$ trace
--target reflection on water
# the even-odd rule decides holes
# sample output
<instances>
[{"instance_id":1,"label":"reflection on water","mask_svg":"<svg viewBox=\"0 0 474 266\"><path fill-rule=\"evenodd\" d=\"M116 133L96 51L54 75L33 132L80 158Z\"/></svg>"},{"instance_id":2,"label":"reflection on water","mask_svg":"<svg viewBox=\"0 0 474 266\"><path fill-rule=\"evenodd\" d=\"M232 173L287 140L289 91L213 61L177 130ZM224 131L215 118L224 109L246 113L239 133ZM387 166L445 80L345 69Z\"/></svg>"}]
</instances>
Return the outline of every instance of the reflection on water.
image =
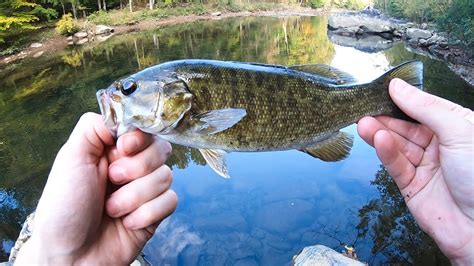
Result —
<instances>
[{"instance_id":1,"label":"reflection on water","mask_svg":"<svg viewBox=\"0 0 474 266\"><path fill-rule=\"evenodd\" d=\"M162 224L152 240L145 248L146 259L157 264L223 264L227 263L258 264L280 264L289 262L294 254L306 245L323 244L340 250L343 244L355 245L360 258L371 263L392 262L433 263L444 259L434 245L415 225L393 183L383 170L373 150L356 136L353 150L349 159L334 163L326 163L296 151L260 153L231 153L228 162L233 178L229 180L221 179L207 166L198 151L175 145L173 154L168 163L174 169L175 181L173 187L181 198L176 214ZM200 58L259 62L285 65L315 63L332 64L354 75L361 81L367 81L381 74L390 67L407 60L419 59L425 63L426 90L469 107L474 108L474 90L456 76L441 62L408 52L400 43L387 51L371 54L332 44L326 36L326 19L322 17L287 17L283 18L238 18L185 24L149 31L116 36L99 45L66 50L50 55L4 66L0 71L0 237L2 242L0 259L5 260L27 214L34 209L46 180L47 174L55 155L81 114L87 111L98 111L95 95L95 91L108 85L116 79L157 63L184 58ZM355 126L350 126L343 130L356 135Z\"/></svg>"}]
</instances>

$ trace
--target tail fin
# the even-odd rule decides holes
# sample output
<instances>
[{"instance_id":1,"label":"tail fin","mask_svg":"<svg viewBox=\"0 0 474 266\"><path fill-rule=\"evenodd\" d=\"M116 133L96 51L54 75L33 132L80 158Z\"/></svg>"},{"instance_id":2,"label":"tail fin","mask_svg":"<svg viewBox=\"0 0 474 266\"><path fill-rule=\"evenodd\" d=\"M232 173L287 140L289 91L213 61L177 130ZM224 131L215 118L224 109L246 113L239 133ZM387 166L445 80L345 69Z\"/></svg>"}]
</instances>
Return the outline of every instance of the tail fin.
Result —
<instances>
[{"instance_id":1,"label":"tail fin","mask_svg":"<svg viewBox=\"0 0 474 266\"><path fill-rule=\"evenodd\" d=\"M386 109L381 113L388 115L401 119L413 122L417 122L408 116L399 109L393 102L388 94L388 89L390 81L395 78L399 78L405 81L411 85L420 89L423 90L423 65L421 61L410 61L399 65L390 70L372 82L376 85L376 87L383 90L383 94L385 94L389 102L388 109Z\"/></svg>"},{"instance_id":2,"label":"tail fin","mask_svg":"<svg viewBox=\"0 0 474 266\"><path fill-rule=\"evenodd\" d=\"M416 87L422 90L423 88L423 65L421 61L410 61L399 65L390 70L378 78L373 82L380 83L388 85L393 78L399 78L405 81L411 85Z\"/></svg>"}]
</instances>

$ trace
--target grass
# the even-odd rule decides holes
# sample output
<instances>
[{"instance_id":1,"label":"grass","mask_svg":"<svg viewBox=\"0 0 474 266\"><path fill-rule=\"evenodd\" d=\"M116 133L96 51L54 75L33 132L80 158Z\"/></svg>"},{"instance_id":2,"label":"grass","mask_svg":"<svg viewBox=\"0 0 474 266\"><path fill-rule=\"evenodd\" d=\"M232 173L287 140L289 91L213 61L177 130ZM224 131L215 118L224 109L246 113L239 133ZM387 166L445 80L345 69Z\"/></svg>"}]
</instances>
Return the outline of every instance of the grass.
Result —
<instances>
[{"instance_id":1,"label":"grass","mask_svg":"<svg viewBox=\"0 0 474 266\"><path fill-rule=\"evenodd\" d=\"M195 4L171 6L160 5L153 10L145 9L129 12L128 9L118 10L114 10L107 12L101 11L95 12L87 18L94 24L104 24L113 26L120 25L131 24L139 21L153 19L160 19L175 16L198 15L203 15L218 11L223 12L235 12L248 11L253 12L260 11L273 10L284 7L282 5L269 3L253 3L244 5L232 4L219 4L211 5Z\"/></svg>"}]
</instances>

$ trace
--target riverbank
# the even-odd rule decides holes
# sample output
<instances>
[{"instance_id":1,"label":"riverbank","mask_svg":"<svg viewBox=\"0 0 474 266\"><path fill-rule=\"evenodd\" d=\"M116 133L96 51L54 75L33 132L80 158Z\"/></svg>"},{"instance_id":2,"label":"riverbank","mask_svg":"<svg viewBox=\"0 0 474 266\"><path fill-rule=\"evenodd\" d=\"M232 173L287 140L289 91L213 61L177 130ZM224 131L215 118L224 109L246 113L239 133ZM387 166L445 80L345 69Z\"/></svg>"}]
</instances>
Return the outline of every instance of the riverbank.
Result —
<instances>
[{"instance_id":1,"label":"riverbank","mask_svg":"<svg viewBox=\"0 0 474 266\"><path fill-rule=\"evenodd\" d=\"M291 6L274 5L263 8L268 10L251 9L254 11L239 11L233 12L229 10L219 11L209 10L203 14L189 14L185 15L164 17L160 16L155 17L150 14L148 10L136 11L134 15L125 19L127 11L112 11L112 17L116 18L111 21L111 14L105 13L100 16L96 16L91 19L94 23L103 22L109 22L114 25L114 34L121 34L143 30L154 29L164 26L191 22L203 20L214 20L233 17L258 16L270 16L274 17L287 16L317 16L323 14L327 15L337 13L346 16L341 10L334 10L314 9L297 6ZM450 68L472 86L474 86L474 62L470 48L462 45L451 45L447 53L441 49L439 51L443 52L433 58L446 62ZM13 55L0 57L0 66L28 57L38 57L48 53L64 49L71 44L71 40L65 36L54 34L50 32L42 43L33 43L27 48ZM414 46L412 42L400 35L394 40L390 39L389 42L402 41L415 52L424 54L433 57L429 50L419 46ZM359 40L361 35L355 34L352 36L346 36ZM83 20L78 22L83 25L90 23ZM192 10L188 12L194 12L201 13L201 11ZM352 46L345 41L344 46ZM384 17L384 20L390 20L390 17ZM387 32L382 32L381 37L387 38L382 35ZM140 20L136 19L138 17L144 17ZM173 14L180 13L175 11ZM391 33L397 33L396 30ZM115 17L113 12L116 12ZM329 27L331 31L331 25Z\"/></svg>"}]
</instances>

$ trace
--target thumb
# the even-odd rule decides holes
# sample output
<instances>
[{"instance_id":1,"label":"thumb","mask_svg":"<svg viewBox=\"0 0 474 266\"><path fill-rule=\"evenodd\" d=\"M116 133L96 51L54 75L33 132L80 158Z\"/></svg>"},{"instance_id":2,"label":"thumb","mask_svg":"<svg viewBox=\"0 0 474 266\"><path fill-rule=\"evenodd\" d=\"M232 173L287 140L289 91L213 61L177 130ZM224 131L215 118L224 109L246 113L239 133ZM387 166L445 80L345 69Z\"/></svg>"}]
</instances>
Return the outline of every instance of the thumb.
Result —
<instances>
[{"instance_id":1,"label":"thumb","mask_svg":"<svg viewBox=\"0 0 474 266\"><path fill-rule=\"evenodd\" d=\"M470 136L472 134L474 121L474 113L469 109L444 99L422 91L414 87L400 79L393 79L390 84L389 90L391 98L400 109L408 115L421 123L427 126L436 133L442 143L447 143L458 137Z\"/></svg>"}]
</instances>

